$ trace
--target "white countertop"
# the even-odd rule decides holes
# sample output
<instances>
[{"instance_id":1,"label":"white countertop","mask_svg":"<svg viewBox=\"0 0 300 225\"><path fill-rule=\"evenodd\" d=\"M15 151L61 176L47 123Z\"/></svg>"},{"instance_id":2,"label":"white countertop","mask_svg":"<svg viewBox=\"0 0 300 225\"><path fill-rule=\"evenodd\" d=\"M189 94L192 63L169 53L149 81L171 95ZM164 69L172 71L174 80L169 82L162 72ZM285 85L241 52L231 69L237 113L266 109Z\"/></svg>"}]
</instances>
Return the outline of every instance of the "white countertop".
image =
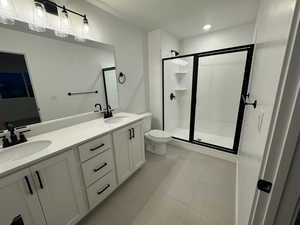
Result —
<instances>
[{"instance_id":1,"label":"white countertop","mask_svg":"<svg viewBox=\"0 0 300 225\"><path fill-rule=\"evenodd\" d=\"M124 117L121 121L113 123L106 123L103 118L101 118L78 124L68 127L46 133L29 138L25 144L36 141L47 140L52 142L48 147L38 152L31 155L25 157L19 160L13 160L0 164L0 178L8 174L20 169L25 168L39 161L43 160L63 151L68 150L73 147L94 138L108 133L132 123L143 119L145 117L143 115L124 113L118 113L113 116L116 117ZM8 151L15 147L11 147L0 151ZM0 160L1 158L1 152L0 153Z\"/></svg>"}]
</instances>

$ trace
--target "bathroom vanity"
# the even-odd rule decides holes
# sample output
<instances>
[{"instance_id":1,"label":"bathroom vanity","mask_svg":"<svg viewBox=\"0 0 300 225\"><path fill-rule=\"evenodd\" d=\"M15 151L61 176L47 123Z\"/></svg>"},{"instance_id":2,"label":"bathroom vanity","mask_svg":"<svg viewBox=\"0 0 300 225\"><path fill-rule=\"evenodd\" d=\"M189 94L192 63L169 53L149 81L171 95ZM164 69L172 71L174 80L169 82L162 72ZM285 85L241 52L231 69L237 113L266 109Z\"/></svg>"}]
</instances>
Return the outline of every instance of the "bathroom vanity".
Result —
<instances>
[{"instance_id":1,"label":"bathroom vanity","mask_svg":"<svg viewBox=\"0 0 300 225\"><path fill-rule=\"evenodd\" d=\"M10 224L14 217L21 215L25 224L38 225L70 225L75 224L97 206L138 169L145 163L143 122L143 117L139 115L123 113L118 113L113 118L107 119L100 118L78 124L31 137L27 143L5 149L0 152L0 224Z\"/></svg>"},{"instance_id":2,"label":"bathroom vanity","mask_svg":"<svg viewBox=\"0 0 300 225\"><path fill-rule=\"evenodd\" d=\"M143 116L134 114L122 113L116 113L119 106L118 86L126 81L119 83L114 46L89 40L78 42L70 35L64 39L57 38L51 30L41 33L33 33L28 31L26 24L20 21L16 21L18 29L12 30L0 26L2 40L0 46L0 140L3 144L0 148L0 225L10 225L12 221L23 220L25 225L73 225L79 221L113 192L120 185L145 163Z\"/></svg>"}]
</instances>

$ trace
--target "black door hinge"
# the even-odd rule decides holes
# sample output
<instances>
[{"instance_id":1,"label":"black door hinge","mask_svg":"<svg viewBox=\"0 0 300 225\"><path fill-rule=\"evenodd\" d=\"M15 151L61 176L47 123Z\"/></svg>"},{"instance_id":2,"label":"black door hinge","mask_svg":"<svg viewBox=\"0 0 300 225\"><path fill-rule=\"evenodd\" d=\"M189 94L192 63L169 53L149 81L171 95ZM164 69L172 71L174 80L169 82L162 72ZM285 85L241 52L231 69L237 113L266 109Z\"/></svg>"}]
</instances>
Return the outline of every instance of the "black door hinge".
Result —
<instances>
[{"instance_id":1,"label":"black door hinge","mask_svg":"<svg viewBox=\"0 0 300 225\"><path fill-rule=\"evenodd\" d=\"M270 193L272 188L272 183L268 181L260 179L261 180L258 180L257 184L257 188L262 191L268 193Z\"/></svg>"}]
</instances>

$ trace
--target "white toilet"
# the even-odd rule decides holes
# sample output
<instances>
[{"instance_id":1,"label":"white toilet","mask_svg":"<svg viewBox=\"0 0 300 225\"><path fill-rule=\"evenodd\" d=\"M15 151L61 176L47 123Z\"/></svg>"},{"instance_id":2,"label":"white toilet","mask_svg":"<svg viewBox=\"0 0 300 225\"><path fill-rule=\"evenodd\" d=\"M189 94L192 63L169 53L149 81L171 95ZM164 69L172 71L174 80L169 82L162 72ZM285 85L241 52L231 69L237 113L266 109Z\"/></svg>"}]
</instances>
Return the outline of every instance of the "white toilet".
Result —
<instances>
[{"instance_id":1,"label":"white toilet","mask_svg":"<svg viewBox=\"0 0 300 225\"><path fill-rule=\"evenodd\" d=\"M145 113L144 115L143 113L144 119L143 123L144 127L145 139L145 149L153 153L161 155L165 155L167 152L167 143L171 141L172 139L171 135L166 132L162 130L151 130L151 126L152 114L150 113Z\"/></svg>"}]
</instances>

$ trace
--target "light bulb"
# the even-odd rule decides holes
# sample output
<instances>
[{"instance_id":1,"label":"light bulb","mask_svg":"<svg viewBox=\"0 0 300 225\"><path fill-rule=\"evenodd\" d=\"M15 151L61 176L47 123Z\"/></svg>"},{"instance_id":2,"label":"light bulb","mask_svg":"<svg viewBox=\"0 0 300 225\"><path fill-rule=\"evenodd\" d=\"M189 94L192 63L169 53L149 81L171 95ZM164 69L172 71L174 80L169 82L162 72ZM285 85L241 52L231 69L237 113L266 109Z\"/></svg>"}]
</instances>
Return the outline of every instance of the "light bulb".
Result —
<instances>
[{"instance_id":1,"label":"light bulb","mask_svg":"<svg viewBox=\"0 0 300 225\"><path fill-rule=\"evenodd\" d=\"M43 17L44 14L41 7L39 6L37 6L37 14L39 17Z\"/></svg>"},{"instance_id":2,"label":"light bulb","mask_svg":"<svg viewBox=\"0 0 300 225\"><path fill-rule=\"evenodd\" d=\"M46 11L44 6L43 3L35 1L34 3L33 12L33 19L32 23L29 24L29 28L34 31L38 32L42 32L46 31L47 21Z\"/></svg>"},{"instance_id":3,"label":"light bulb","mask_svg":"<svg viewBox=\"0 0 300 225\"><path fill-rule=\"evenodd\" d=\"M85 14L83 17L83 25L82 23L80 31L78 35L75 35L75 40L82 42L86 40L84 39L87 39L87 34L88 34L90 29L89 26L88 20Z\"/></svg>"},{"instance_id":4,"label":"light bulb","mask_svg":"<svg viewBox=\"0 0 300 225\"><path fill-rule=\"evenodd\" d=\"M54 32L56 36L63 38L67 37L70 32L70 23L67 9L63 5L63 10L61 12L60 17L59 15L58 27Z\"/></svg>"},{"instance_id":5,"label":"light bulb","mask_svg":"<svg viewBox=\"0 0 300 225\"><path fill-rule=\"evenodd\" d=\"M89 27L88 20L85 14L83 17L83 27L82 30L83 28L82 32L84 33L85 36L89 31Z\"/></svg>"},{"instance_id":6,"label":"light bulb","mask_svg":"<svg viewBox=\"0 0 300 225\"><path fill-rule=\"evenodd\" d=\"M65 25L69 25L69 21L68 18L63 18L63 24Z\"/></svg>"},{"instance_id":7,"label":"light bulb","mask_svg":"<svg viewBox=\"0 0 300 225\"><path fill-rule=\"evenodd\" d=\"M86 35L89 31L89 24L84 24L83 27L83 31Z\"/></svg>"}]
</instances>

